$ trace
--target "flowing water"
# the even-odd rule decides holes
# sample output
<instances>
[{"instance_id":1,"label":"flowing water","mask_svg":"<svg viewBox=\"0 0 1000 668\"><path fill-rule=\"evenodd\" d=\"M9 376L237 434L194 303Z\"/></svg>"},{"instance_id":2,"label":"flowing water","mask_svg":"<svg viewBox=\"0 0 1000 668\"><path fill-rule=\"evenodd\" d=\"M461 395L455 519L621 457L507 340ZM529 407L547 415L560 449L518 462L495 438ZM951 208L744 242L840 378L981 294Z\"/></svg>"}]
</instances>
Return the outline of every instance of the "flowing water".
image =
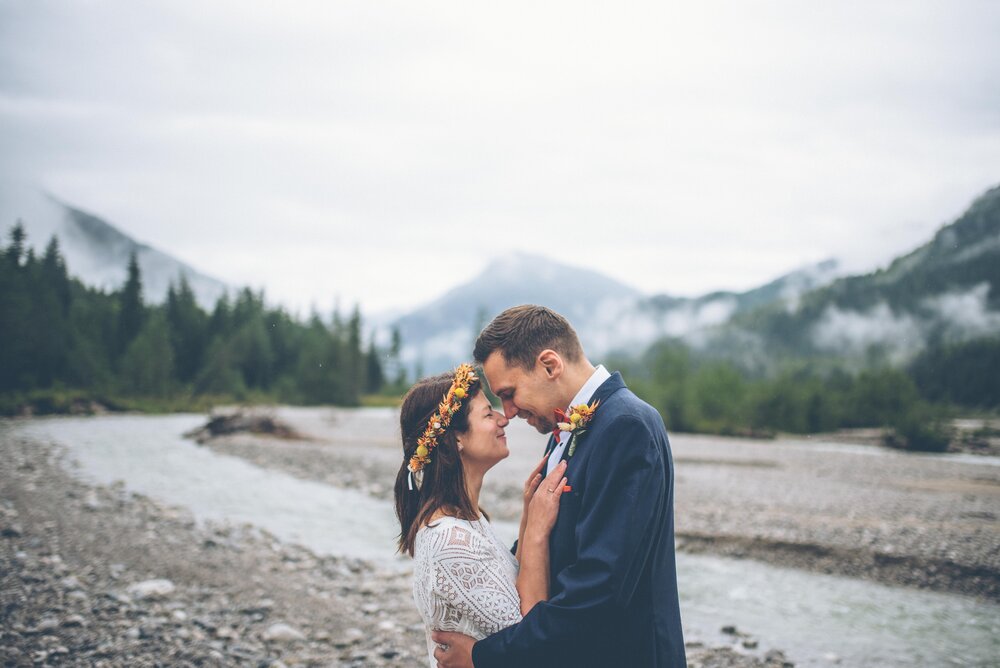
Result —
<instances>
[{"instance_id":1,"label":"flowing water","mask_svg":"<svg viewBox=\"0 0 1000 668\"><path fill-rule=\"evenodd\" d=\"M735 641L721 632L722 625L733 625L759 639L761 650L771 647L783 649L789 659L801 666L939 666L1000 665L1000 606L961 596L890 587L859 580L773 567L756 561L678 554L678 575L686 639L717 645ZM263 469L238 458L220 455L180 436L203 423L203 415L121 416L33 420L15 427L22 435L63 445L79 467L74 470L92 483L106 484L121 480L128 489L165 503L185 507L199 519L253 524L288 542L302 544L318 553L357 557L404 569L408 563L393 554L396 521L390 504L359 492L298 479L279 471ZM497 529L511 537L515 527L504 522Z\"/></svg>"}]
</instances>

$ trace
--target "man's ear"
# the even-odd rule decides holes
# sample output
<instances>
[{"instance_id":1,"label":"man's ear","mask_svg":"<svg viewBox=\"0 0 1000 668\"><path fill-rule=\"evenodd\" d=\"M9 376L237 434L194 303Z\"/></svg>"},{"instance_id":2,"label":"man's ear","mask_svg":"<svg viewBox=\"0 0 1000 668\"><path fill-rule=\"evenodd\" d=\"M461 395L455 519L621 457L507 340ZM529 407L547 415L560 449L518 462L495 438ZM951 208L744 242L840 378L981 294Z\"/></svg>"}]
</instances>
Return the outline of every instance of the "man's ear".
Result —
<instances>
[{"instance_id":1,"label":"man's ear","mask_svg":"<svg viewBox=\"0 0 1000 668\"><path fill-rule=\"evenodd\" d=\"M564 368L563 362L560 355L555 351L551 349L545 349L538 354L537 362L541 367L543 371L549 379L555 379L560 376Z\"/></svg>"}]
</instances>

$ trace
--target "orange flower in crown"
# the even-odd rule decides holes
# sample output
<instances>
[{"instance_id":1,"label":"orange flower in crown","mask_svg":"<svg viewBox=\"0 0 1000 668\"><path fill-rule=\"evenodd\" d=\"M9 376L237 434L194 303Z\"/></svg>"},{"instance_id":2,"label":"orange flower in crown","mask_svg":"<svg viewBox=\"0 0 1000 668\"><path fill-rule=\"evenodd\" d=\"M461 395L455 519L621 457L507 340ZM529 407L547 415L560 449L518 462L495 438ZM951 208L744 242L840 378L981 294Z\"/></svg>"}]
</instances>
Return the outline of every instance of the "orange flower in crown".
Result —
<instances>
[{"instance_id":1,"label":"orange flower in crown","mask_svg":"<svg viewBox=\"0 0 1000 668\"><path fill-rule=\"evenodd\" d=\"M451 422L452 418L461 408L462 402L469 394L470 388L478 379L474 369L469 363L463 363L456 368L452 384L440 403L437 411L429 420L426 428L417 441L418 445L414 454L410 459L407 469L415 476L418 488L422 479L422 470L431 460L431 454L436 447L440 436L444 434Z\"/></svg>"}]
</instances>

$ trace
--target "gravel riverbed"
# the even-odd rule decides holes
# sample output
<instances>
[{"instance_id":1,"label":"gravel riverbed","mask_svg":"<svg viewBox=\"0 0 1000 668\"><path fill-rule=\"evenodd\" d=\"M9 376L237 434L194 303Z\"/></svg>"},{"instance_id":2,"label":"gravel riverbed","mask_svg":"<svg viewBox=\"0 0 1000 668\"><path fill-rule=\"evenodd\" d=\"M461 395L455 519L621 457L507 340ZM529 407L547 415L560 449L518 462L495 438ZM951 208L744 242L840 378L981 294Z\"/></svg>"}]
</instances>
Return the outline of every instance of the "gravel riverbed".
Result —
<instances>
[{"instance_id":1,"label":"gravel riverbed","mask_svg":"<svg viewBox=\"0 0 1000 668\"><path fill-rule=\"evenodd\" d=\"M186 665L293 666L425 666L423 627L412 603L408 571L382 568L361 560L319 556L299 546L284 543L255 527L198 522L187 512L127 491L122 485L92 485L79 480L62 448L17 435L9 422L0 422L0 617L0 659L8 666L57 665L132 666ZM379 485L389 458L363 456L359 463L344 451L329 461L330 447L322 441L277 441L244 436L211 445L221 450L242 449L240 454L262 465L297 471L304 476L362 488ZM688 649L689 665L724 668L791 665L780 651L754 652L757 641L732 628L732 645L712 648L694 642ZM326 411L299 414L304 426L328 420ZM335 480L317 473L329 463L338 474ZM501 489L494 499L501 506L510 501Z\"/></svg>"}]
</instances>

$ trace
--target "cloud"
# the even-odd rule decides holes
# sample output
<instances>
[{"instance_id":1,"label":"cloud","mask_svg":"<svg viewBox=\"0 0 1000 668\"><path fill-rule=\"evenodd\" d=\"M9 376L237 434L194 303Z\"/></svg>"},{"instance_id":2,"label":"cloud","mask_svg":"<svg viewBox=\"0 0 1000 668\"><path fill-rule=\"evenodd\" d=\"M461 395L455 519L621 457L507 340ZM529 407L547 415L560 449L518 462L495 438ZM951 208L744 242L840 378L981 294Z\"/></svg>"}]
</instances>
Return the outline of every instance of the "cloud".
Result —
<instances>
[{"instance_id":1,"label":"cloud","mask_svg":"<svg viewBox=\"0 0 1000 668\"><path fill-rule=\"evenodd\" d=\"M962 341L978 337L996 335L1000 330L1000 312L990 310L988 298L991 286L984 282L967 291L946 293L926 299L923 303L924 307L933 314L948 338L955 341Z\"/></svg>"},{"instance_id":2,"label":"cloud","mask_svg":"<svg viewBox=\"0 0 1000 668\"><path fill-rule=\"evenodd\" d=\"M842 354L846 357L863 355L871 347L887 349L893 362L898 363L912 356L922 348L924 343L923 327L918 319L907 313L896 314L884 301L866 311L843 310L835 306L828 306L813 329L813 341L818 348Z\"/></svg>"},{"instance_id":3,"label":"cloud","mask_svg":"<svg viewBox=\"0 0 1000 668\"><path fill-rule=\"evenodd\" d=\"M828 306L812 329L813 342L818 348L850 356L862 356L872 347L888 351L890 362L899 363L910 359L925 347L932 335L941 337L947 342L961 342L980 337L995 335L1000 329L1000 312L990 309L988 300L990 284L983 283L966 290L949 292L925 298L913 312L894 310L887 303L882 302L865 311L841 309L835 306Z\"/></svg>"}]
</instances>

